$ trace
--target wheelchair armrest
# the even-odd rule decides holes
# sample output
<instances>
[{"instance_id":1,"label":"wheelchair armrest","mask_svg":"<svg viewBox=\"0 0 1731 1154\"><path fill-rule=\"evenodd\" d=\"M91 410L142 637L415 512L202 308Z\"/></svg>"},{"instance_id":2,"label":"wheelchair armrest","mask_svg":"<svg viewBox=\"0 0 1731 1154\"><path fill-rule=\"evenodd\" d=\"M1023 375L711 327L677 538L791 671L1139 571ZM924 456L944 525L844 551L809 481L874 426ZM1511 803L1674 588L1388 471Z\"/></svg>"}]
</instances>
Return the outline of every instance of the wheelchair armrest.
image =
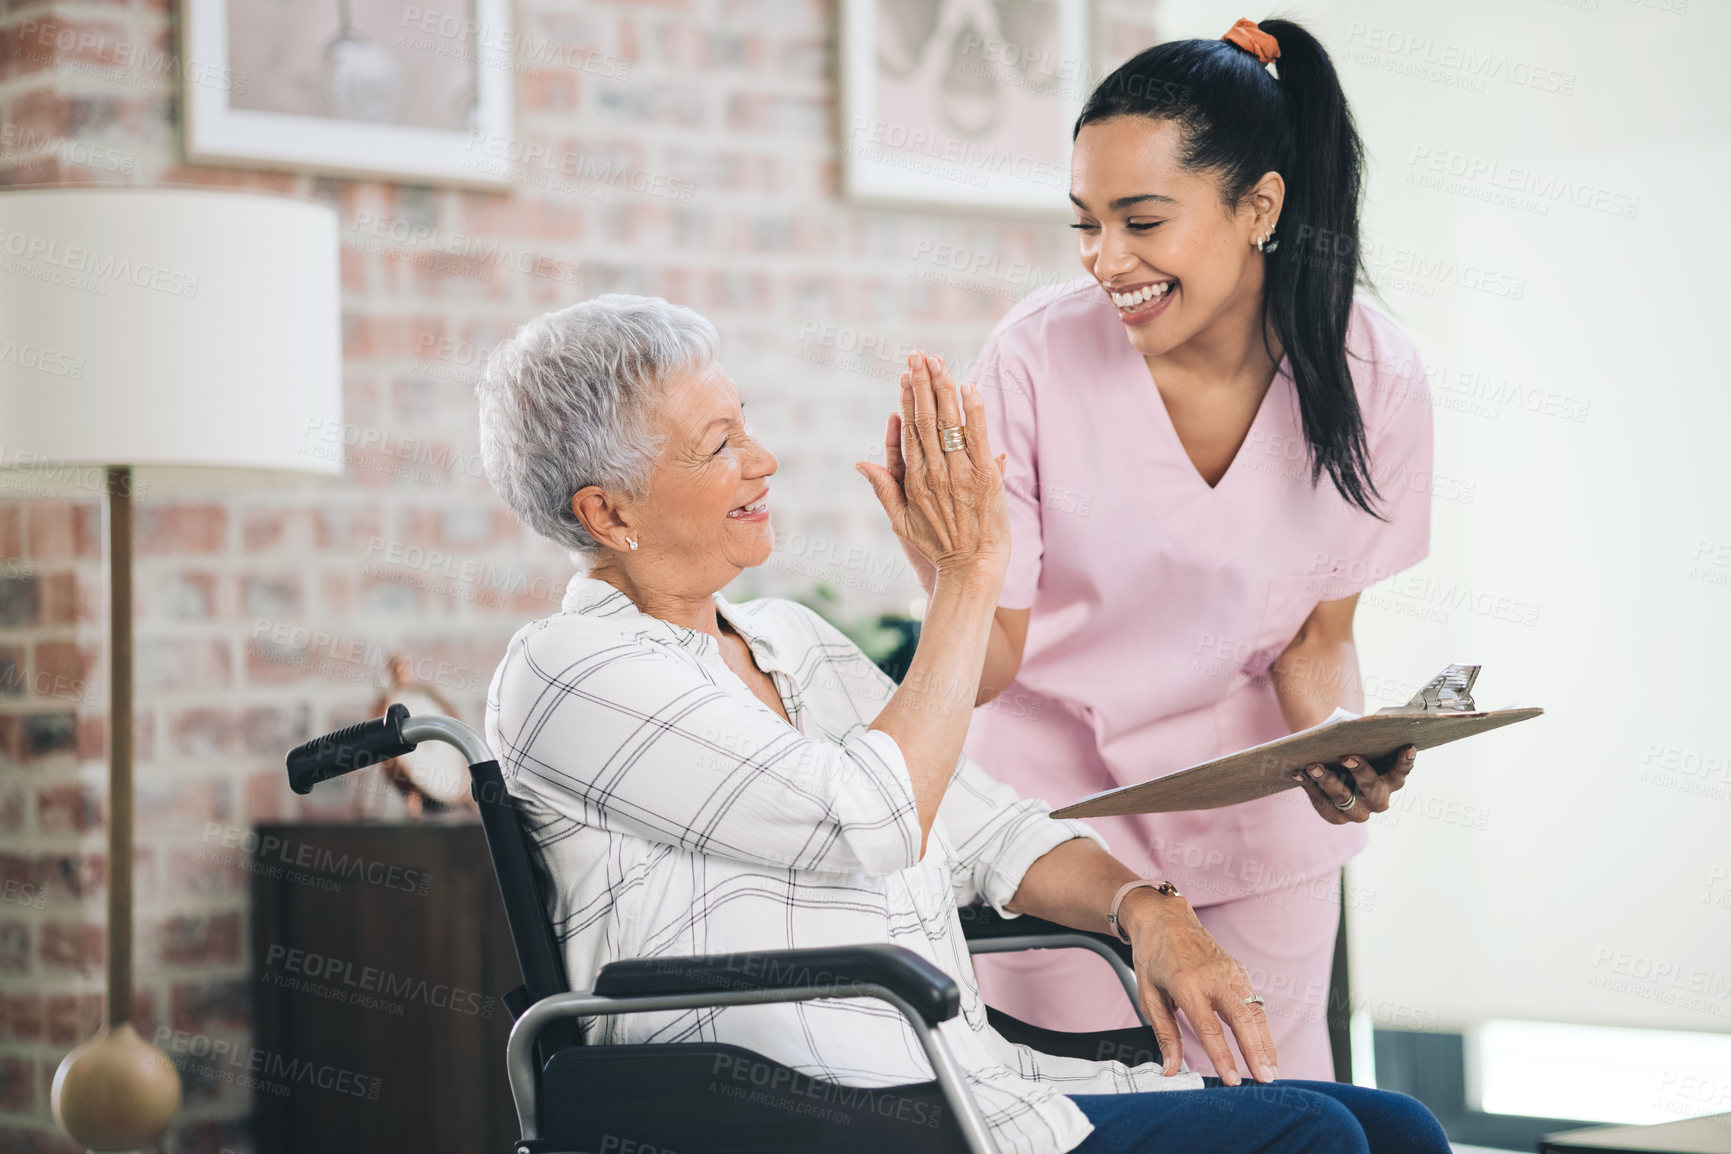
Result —
<instances>
[{"instance_id":1,"label":"wheelchair armrest","mask_svg":"<svg viewBox=\"0 0 1731 1154\"><path fill-rule=\"evenodd\" d=\"M977 904L958 908L958 914L966 940L970 942L1017 938L1066 937L1086 937L1108 946L1128 965L1133 965L1131 946L1107 934L1078 930L1026 914L1006 919L988 904Z\"/></svg>"},{"instance_id":2,"label":"wheelchair armrest","mask_svg":"<svg viewBox=\"0 0 1731 1154\"><path fill-rule=\"evenodd\" d=\"M716 955L658 957L618 961L601 968L592 991L595 995L613 998L662 995L690 995L721 991L790 989L817 987L835 990L833 996L846 997L850 988L872 985L885 988L905 1000L927 1023L934 1026L959 1014L959 989L954 980L927 960L902 947L875 944L838 947L776 950Z\"/></svg>"}]
</instances>

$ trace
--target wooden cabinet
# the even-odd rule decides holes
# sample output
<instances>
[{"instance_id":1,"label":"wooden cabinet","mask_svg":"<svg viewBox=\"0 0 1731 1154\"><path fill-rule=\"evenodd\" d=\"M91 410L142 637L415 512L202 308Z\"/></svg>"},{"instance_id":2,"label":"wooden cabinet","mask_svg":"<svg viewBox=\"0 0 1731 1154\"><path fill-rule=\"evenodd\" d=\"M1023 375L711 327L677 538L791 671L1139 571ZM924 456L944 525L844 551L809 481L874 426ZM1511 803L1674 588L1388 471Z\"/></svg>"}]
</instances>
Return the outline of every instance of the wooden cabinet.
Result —
<instances>
[{"instance_id":1,"label":"wooden cabinet","mask_svg":"<svg viewBox=\"0 0 1731 1154\"><path fill-rule=\"evenodd\" d=\"M253 1090L256 1148L263 1154L316 1154L344 1150L506 1154L518 1136L503 1060L511 1020L501 996L521 981L481 828L473 823L428 822L413 824L286 824L261 826L252 862L254 1030L252 1050L239 1065Z\"/></svg>"}]
</instances>

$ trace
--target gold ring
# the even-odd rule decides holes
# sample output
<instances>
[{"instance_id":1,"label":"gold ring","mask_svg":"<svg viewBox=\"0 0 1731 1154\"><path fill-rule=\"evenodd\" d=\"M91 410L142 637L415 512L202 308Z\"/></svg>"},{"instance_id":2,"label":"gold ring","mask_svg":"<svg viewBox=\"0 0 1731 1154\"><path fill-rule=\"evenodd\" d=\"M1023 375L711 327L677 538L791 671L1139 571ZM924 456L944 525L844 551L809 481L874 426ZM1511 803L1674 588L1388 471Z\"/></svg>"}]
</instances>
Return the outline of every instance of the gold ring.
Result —
<instances>
[{"instance_id":1,"label":"gold ring","mask_svg":"<svg viewBox=\"0 0 1731 1154\"><path fill-rule=\"evenodd\" d=\"M939 428L941 448L945 453L964 450L966 444L964 429L961 427Z\"/></svg>"}]
</instances>

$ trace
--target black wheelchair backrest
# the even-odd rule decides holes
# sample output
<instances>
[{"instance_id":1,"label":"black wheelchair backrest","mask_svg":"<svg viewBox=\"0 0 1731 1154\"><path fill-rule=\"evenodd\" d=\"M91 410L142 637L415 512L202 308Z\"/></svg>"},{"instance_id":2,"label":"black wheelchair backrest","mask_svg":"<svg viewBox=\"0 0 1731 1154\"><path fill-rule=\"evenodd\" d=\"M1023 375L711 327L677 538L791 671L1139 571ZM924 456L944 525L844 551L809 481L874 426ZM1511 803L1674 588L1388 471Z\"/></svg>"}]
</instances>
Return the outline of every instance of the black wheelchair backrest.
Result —
<instances>
[{"instance_id":1,"label":"black wheelchair backrest","mask_svg":"<svg viewBox=\"0 0 1731 1154\"><path fill-rule=\"evenodd\" d=\"M392 704L385 715L321 736L296 747L287 757L287 771L293 792L305 794L322 781L410 753L423 740L443 740L464 752L470 762L471 794L478 808L490 856L524 983L503 997L514 1018L535 1001L570 989L558 944L551 928L532 857L532 847L497 763L477 734L459 722L439 716L412 717L404 705Z\"/></svg>"}]
</instances>

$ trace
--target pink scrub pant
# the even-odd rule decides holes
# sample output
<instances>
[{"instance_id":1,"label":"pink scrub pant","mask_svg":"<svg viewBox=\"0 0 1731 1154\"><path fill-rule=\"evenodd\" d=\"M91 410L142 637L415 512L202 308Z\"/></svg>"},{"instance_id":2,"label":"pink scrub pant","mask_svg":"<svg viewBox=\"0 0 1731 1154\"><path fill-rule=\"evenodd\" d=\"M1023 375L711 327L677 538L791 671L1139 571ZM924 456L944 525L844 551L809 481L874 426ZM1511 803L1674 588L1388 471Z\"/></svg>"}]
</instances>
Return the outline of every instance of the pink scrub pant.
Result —
<instances>
[{"instance_id":1,"label":"pink scrub pant","mask_svg":"<svg viewBox=\"0 0 1731 1154\"><path fill-rule=\"evenodd\" d=\"M1263 999L1281 1078L1332 1081L1334 1073L1326 1020L1334 946L1339 920L1339 870L1295 887L1197 908L1198 919L1223 948L1246 967L1254 989ZM1138 1025L1139 1019L1107 962L1088 951L1065 949L978 956L973 959L985 1003L1032 1024L1058 1030L1084 1032ZM1179 1013L1185 1058L1191 1068L1206 1076L1217 1074L1185 1016ZM1248 1069L1236 1045L1231 1046L1241 1074Z\"/></svg>"}]
</instances>

